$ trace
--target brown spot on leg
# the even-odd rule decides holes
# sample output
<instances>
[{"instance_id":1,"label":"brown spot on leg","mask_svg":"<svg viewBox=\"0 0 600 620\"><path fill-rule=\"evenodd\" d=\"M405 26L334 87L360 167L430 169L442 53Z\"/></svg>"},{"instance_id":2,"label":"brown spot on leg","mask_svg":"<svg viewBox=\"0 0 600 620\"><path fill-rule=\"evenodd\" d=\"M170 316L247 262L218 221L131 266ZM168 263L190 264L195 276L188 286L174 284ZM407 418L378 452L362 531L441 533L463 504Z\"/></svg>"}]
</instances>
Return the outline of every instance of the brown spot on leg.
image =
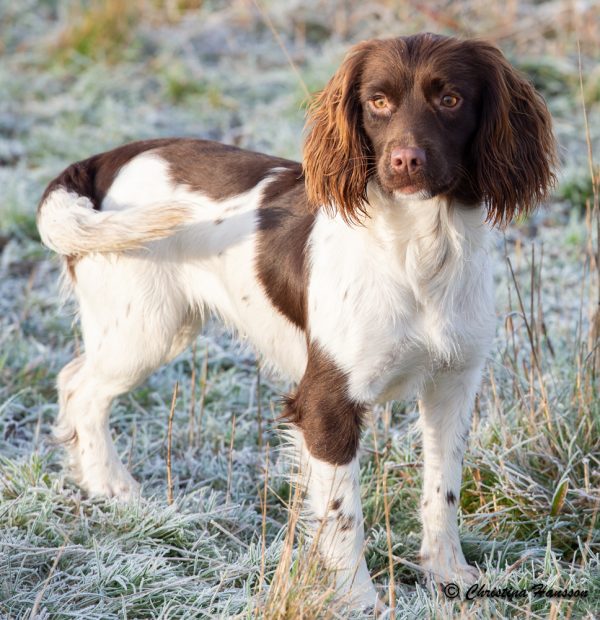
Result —
<instances>
[{"instance_id":1,"label":"brown spot on leg","mask_svg":"<svg viewBox=\"0 0 600 620\"><path fill-rule=\"evenodd\" d=\"M333 500L330 505L330 509L333 511L337 511L341 507L342 501L340 498Z\"/></svg>"},{"instance_id":2,"label":"brown spot on leg","mask_svg":"<svg viewBox=\"0 0 600 620\"><path fill-rule=\"evenodd\" d=\"M339 516L338 514L339 528L342 531L348 531L354 528L355 518L353 515L346 515L340 514Z\"/></svg>"},{"instance_id":3,"label":"brown spot on leg","mask_svg":"<svg viewBox=\"0 0 600 620\"><path fill-rule=\"evenodd\" d=\"M312 342L309 347L308 361L305 373L294 396L285 398L286 407L283 416L302 430L307 447L312 456L333 465L347 465L356 455L359 447L362 417L366 407L348 397L348 380L346 374L337 367L331 358Z\"/></svg>"},{"instance_id":4,"label":"brown spot on leg","mask_svg":"<svg viewBox=\"0 0 600 620\"><path fill-rule=\"evenodd\" d=\"M449 504L453 504L456 503L456 497L452 491L448 491L446 495L446 499Z\"/></svg>"}]
</instances>

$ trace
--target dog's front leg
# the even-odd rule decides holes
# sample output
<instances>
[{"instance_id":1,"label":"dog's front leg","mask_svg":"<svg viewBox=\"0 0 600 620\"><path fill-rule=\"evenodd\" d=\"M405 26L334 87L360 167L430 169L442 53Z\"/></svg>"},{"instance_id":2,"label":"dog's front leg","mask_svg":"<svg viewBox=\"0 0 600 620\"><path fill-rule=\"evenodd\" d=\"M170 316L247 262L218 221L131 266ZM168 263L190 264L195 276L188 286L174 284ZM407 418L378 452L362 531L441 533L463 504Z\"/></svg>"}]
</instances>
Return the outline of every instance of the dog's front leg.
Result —
<instances>
[{"instance_id":1,"label":"dog's front leg","mask_svg":"<svg viewBox=\"0 0 600 620\"><path fill-rule=\"evenodd\" d=\"M364 538L363 517L360 496L358 456L346 465L334 465L313 457L308 454L304 464L307 480L307 498L311 511L315 518L315 533L320 553L330 569L335 570L336 588L339 593L346 596L354 603L374 607L377 597L364 559Z\"/></svg>"},{"instance_id":2,"label":"dog's front leg","mask_svg":"<svg viewBox=\"0 0 600 620\"><path fill-rule=\"evenodd\" d=\"M358 453L363 406L348 397L345 377L326 354L314 346L310 348L307 369L295 395L288 399L285 415L298 429L294 434L299 444L302 476L306 485L308 502L315 519L315 536L320 554L329 569L335 572L337 591L354 605L362 607L378 607L376 592L367 569L364 552L363 516L360 497Z\"/></svg>"},{"instance_id":3,"label":"dog's front leg","mask_svg":"<svg viewBox=\"0 0 600 620\"><path fill-rule=\"evenodd\" d=\"M476 391L480 380L481 371L479 367L460 372L446 372L438 374L423 390L420 408L424 455L424 472L422 506L423 538L421 549L421 562L433 580L444 583L460 581L471 584L478 578L478 571L466 562L461 547L458 533L457 512L461 483L463 457L471 425L471 414Z\"/></svg>"}]
</instances>

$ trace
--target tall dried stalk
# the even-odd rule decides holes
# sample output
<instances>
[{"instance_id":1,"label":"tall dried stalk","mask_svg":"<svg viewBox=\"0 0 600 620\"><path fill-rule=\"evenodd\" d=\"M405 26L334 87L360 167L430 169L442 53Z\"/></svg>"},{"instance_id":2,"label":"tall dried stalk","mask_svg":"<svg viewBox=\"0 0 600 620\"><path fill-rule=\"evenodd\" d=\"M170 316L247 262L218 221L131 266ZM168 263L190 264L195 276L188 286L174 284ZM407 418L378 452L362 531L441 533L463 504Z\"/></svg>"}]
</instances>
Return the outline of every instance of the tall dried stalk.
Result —
<instances>
[{"instance_id":1,"label":"tall dried stalk","mask_svg":"<svg viewBox=\"0 0 600 620\"><path fill-rule=\"evenodd\" d=\"M188 444L191 448L194 444L195 438L195 410L196 400L195 396L196 390L196 358L197 342L194 342L192 349L192 367L190 381L190 401L189 412L188 435Z\"/></svg>"},{"instance_id":2,"label":"tall dried stalk","mask_svg":"<svg viewBox=\"0 0 600 620\"><path fill-rule=\"evenodd\" d=\"M231 493L231 486L233 467L233 452L235 436L236 421L236 417L235 412L232 416L231 435L228 458L228 471L227 480L226 501L226 505L230 505Z\"/></svg>"},{"instance_id":3,"label":"tall dried stalk","mask_svg":"<svg viewBox=\"0 0 600 620\"><path fill-rule=\"evenodd\" d=\"M390 506L388 500L388 490L387 486L388 468L384 466L383 483L383 493L384 509L386 529L386 536L388 551L389 575L389 592L390 620L394 620L395 616L395 589L394 566L394 561L390 519Z\"/></svg>"},{"instance_id":4,"label":"tall dried stalk","mask_svg":"<svg viewBox=\"0 0 600 620\"><path fill-rule=\"evenodd\" d=\"M176 382L174 387L168 422L167 449L167 501L170 506L173 502L173 491L172 468L172 426L178 391L178 382Z\"/></svg>"}]
</instances>

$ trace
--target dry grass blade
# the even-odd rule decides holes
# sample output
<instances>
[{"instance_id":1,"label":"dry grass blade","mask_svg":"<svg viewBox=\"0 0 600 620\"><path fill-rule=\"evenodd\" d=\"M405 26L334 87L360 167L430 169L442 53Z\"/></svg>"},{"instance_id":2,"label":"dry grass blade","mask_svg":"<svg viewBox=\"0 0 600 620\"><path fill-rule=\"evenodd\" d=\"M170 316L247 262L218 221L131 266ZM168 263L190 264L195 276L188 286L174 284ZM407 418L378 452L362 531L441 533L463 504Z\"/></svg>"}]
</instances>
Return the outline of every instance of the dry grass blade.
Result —
<instances>
[{"instance_id":1,"label":"dry grass blade","mask_svg":"<svg viewBox=\"0 0 600 620\"><path fill-rule=\"evenodd\" d=\"M590 228L592 228L594 216L596 220L596 244L595 253L592 245L590 258L596 263L597 288L597 304L591 318L589 334L588 347L591 352L592 378L600 372L600 170L596 170L594 163L592 140L585 101L582 64L580 43L578 39L578 66L579 82L587 148L589 170L592 181L593 206L590 221Z\"/></svg>"},{"instance_id":2,"label":"dry grass blade","mask_svg":"<svg viewBox=\"0 0 600 620\"><path fill-rule=\"evenodd\" d=\"M67 544L66 540L58 551L56 555L47 577L44 581L39 591L36 595L34 602L28 617L31 620L35 620L38 616L41 603L48 586L53 577L59 562L63 554Z\"/></svg>"},{"instance_id":3,"label":"dry grass blade","mask_svg":"<svg viewBox=\"0 0 600 620\"><path fill-rule=\"evenodd\" d=\"M265 466L263 492L261 499L261 515L262 519L261 524L261 561L260 568L259 587L257 595L257 598L260 602L260 599L264 585L265 569L267 522L267 501L269 474L269 452L270 446L267 442L265 452ZM257 605L254 610L256 615L258 614L259 606Z\"/></svg>"},{"instance_id":4,"label":"dry grass blade","mask_svg":"<svg viewBox=\"0 0 600 620\"><path fill-rule=\"evenodd\" d=\"M232 417L231 428L231 434L228 455L228 465L227 482L226 501L226 505L229 505L231 498L231 486L233 471L233 454L235 437L236 419L235 413Z\"/></svg>"},{"instance_id":5,"label":"dry grass blade","mask_svg":"<svg viewBox=\"0 0 600 620\"><path fill-rule=\"evenodd\" d=\"M544 377L543 377L540 363L537 352L533 331L527 316L523 302L518 281L515 275L510 258L507 258L508 264L517 296L522 317L527 331L532 359L530 381L529 379L530 386L531 410L532 416L534 411L533 380L533 370L535 369L538 379L538 383L541 396L541 405L549 428L553 429L553 424Z\"/></svg>"},{"instance_id":6,"label":"dry grass blade","mask_svg":"<svg viewBox=\"0 0 600 620\"><path fill-rule=\"evenodd\" d=\"M311 100L311 95L301 74L294 61L290 55L279 33L275 27L268 13L264 8L259 0L252 0L253 3L259 11L265 23L273 35L282 52L285 56L301 87L304 92L307 101Z\"/></svg>"},{"instance_id":7,"label":"dry grass blade","mask_svg":"<svg viewBox=\"0 0 600 620\"><path fill-rule=\"evenodd\" d=\"M394 568L392 536L390 521L390 509L391 507L388 500L388 489L387 487L388 471L387 467L384 467L383 482L383 494L384 508L386 531L386 535L388 551L389 573L389 596L390 618L392 620L395 618L395 589Z\"/></svg>"},{"instance_id":8,"label":"dry grass blade","mask_svg":"<svg viewBox=\"0 0 600 620\"><path fill-rule=\"evenodd\" d=\"M178 382L176 382L173 391L168 420L167 445L167 501L170 506L173 502L173 488L172 465L172 433L173 419L176 405L178 389Z\"/></svg>"},{"instance_id":9,"label":"dry grass blade","mask_svg":"<svg viewBox=\"0 0 600 620\"><path fill-rule=\"evenodd\" d=\"M195 412L196 400L195 396L196 390L196 360L197 342L193 343L191 356L192 362L192 369L190 379L190 400L189 411L188 434L188 444L191 448L195 442Z\"/></svg>"},{"instance_id":10,"label":"dry grass blade","mask_svg":"<svg viewBox=\"0 0 600 620\"><path fill-rule=\"evenodd\" d=\"M197 441L198 447L201 447L202 441L202 428L205 406L208 375L208 363L209 355L208 346L207 344L205 351L200 381L200 401L197 430Z\"/></svg>"},{"instance_id":11,"label":"dry grass blade","mask_svg":"<svg viewBox=\"0 0 600 620\"><path fill-rule=\"evenodd\" d=\"M318 544L323 524L319 524L316 531L309 541L303 533L298 533L305 493L305 489L298 481L296 473L289 507L287 531L281 556L271 583L264 611L264 617L275 620L303 618L317 618L327 620L339 617L339 613L344 607L343 600L335 600L335 592L332 586L330 573L325 569L318 548Z\"/></svg>"}]
</instances>

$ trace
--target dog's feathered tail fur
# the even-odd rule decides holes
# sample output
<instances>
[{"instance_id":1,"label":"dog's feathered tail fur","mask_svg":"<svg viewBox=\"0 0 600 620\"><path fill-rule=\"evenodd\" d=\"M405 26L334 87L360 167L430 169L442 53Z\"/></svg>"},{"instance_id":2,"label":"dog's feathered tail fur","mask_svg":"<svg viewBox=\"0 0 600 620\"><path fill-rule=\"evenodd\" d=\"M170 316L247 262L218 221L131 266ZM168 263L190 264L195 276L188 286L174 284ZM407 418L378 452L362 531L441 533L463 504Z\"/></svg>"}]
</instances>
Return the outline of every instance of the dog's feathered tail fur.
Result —
<instances>
[{"instance_id":1,"label":"dog's feathered tail fur","mask_svg":"<svg viewBox=\"0 0 600 620\"><path fill-rule=\"evenodd\" d=\"M94 252L116 252L140 248L149 242L168 236L192 219L192 208L190 204L175 202L136 206L122 210L105 212L95 210L89 198L58 187L50 193L41 204L38 211L37 222L41 238L44 244L59 254L66 256L79 256Z\"/></svg>"}]
</instances>

